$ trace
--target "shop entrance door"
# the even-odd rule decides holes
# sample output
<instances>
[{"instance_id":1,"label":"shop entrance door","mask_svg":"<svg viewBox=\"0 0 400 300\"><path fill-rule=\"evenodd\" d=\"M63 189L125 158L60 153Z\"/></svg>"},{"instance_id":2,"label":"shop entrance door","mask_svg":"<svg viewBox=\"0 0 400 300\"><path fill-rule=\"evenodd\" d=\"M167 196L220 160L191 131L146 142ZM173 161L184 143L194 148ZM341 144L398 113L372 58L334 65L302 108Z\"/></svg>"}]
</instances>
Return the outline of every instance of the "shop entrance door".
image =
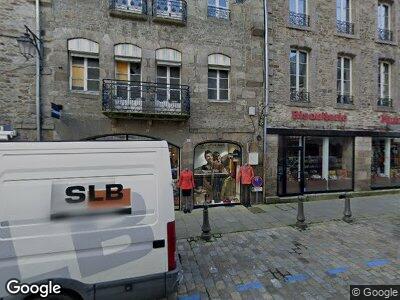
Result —
<instances>
[{"instance_id":1,"label":"shop entrance door","mask_svg":"<svg viewBox=\"0 0 400 300\"><path fill-rule=\"evenodd\" d=\"M278 177L278 195L283 196L298 195L303 193L304 189L304 170L303 139L300 137L289 137L283 136L280 141L281 145L279 148Z\"/></svg>"}]
</instances>

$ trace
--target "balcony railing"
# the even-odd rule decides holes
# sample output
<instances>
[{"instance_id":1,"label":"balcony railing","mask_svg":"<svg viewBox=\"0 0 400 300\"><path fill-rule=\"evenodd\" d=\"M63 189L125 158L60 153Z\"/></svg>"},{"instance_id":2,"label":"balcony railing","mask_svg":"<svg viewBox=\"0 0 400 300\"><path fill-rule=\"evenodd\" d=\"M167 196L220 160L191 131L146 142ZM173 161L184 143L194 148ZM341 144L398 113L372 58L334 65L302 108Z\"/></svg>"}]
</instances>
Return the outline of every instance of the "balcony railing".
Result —
<instances>
[{"instance_id":1,"label":"balcony railing","mask_svg":"<svg viewBox=\"0 0 400 300\"><path fill-rule=\"evenodd\" d=\"M230 18L230 10L225 8L217 7L208 5L208 16L216 18L229 20Z\"/></svg>"},{"instance_id":2,"label":"balcony railing","mask_svg":"<svg viewBox=\"0 0 400 300\"><path fill-rule=\"evenodd\" d=\"M153 17L157 18L177 22L184 24L186 24L187 20L187 5L186 1L182 0L153 0Z\"/></svg>"},{"instance_id":3,"label":"balcony railing","mask_svg":"<svg viewBox=\"0 0 400 300\"><path fill-rule=\"evenodd\" d=\"M379 28L378 31L378 38L383 41L393 41L393 33L392 31L387 29Z\"/></svg>"},{"instance_id":4,"label":"balcony railing","mask_svg":"<svg viewBox=\"0 0 400 300\"><path fill-rule=\"evenodd\" d=\"M176 85L146 82L123 81L107 79L103 81L103 112L112 117L122 118L126 117L155 118L186 119L190 117L190 96L189 87L185 85Z\"/></svg>"},{"instance_id":5,"label":"balcony railing","mask_svg":"<svg viewBox=\"0 0 400 300\"><path fill-rule=\"evenodd\" d=\"M301 91L291 90L290 95L290 100L291 102L300 103L309 103L310 101L310 96L309 92L303 91Z\"/></svg>"},{"instance_id":6,"label":"balcony railing","mask_svg":"<svg viewBox=\"0 0 400 300\"><path fill-rule=\"evenodd\" d=\"M377 102L377 105L380 107L393 107L393 100L390 98L379 98Z\"/></svg>"},{"instance_id":7,"label":"balcony railing","mask_svg":"<svg viewBox=\"0 0 400 300\"><path fill-rule=\"evenodd\" d=\"M353 105L354 103L354 97L349 95L344 95L338 94L337 97L337 103L340 104L346 104Z\"/></svg>"},{"instance_id":8,"label":"balcony railing","mask_svg":"<svg viewBox=\"0 0 400 300\"><path fill-rule=\"evenodd\" d=\"M354 23L349 22L345 21L337 20L337 30L340 34L341 33L352 35L354 34Z\"/></svg>"},{"instance_id":9,"label":"balcony railing","mask_svg":"<svg viewBox=\"0 0 400 300\"><path fill-rule=\"evenodd\" d=\"M310 25L310 18L308 15L300 13L290 12L289 19L291 25L306 27L309 27Z\"/></svg>"},{"instance_id":10,"label":"balcony railing","mask_svg":"<svg viewBox=\"0 0 400 300\"><path fill-rule=\"evenodd\" d=\"M132 13L147 15L147 0L110 0L110 9L113 10L125 12Z\"/></svg>"}]
</instances>

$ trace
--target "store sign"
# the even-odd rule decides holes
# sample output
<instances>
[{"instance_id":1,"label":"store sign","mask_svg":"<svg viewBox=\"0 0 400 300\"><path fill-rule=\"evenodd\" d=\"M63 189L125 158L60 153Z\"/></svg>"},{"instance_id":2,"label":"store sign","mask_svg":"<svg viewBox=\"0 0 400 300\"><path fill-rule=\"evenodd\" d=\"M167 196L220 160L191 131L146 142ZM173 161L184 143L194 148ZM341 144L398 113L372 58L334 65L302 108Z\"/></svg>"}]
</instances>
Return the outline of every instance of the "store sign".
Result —
<instances>
[{"instance_id":1,"label":"store sign","mask_svg":"<svg viewBox=\"0 0 400 300\"><path fill-rule=\"evenodd\" d=\"M400 117L394 117L384 114L380 116L380 121L382 124L391 125L400 125Z\"/></svg>"},{"instance_id":2,"label":"store sign","mask_svg":"<svg viewBox=\"0 0 400 300\"><path fill-rule=\"evenodd\" d=\"M347 115L343 114L332 114L324 112L320 113L308 113L300 111L292 111L292 118L293 120L314 121L335 122L347 122Z\"/></svg>"}]
</instances>

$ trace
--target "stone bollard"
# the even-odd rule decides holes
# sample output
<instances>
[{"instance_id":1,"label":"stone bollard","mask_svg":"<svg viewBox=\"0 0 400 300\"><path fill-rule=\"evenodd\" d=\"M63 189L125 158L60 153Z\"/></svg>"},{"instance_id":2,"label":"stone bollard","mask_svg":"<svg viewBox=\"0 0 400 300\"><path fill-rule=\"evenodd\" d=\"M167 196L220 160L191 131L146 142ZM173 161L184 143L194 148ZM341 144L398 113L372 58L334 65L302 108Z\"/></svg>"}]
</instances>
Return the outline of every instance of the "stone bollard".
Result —
<instances>
[{"instance_id":1,"label":"stone bollard","mask_svg":"<svg viewBox=\"0 0 400 300\"><path fill-rule=\"evenodd\" d=\"M350 196L346 193L343 194L338 197L341 199L345 199L345 206L343 214L344 214L343 218L342 220L348 223L352 223L354 221L352 217L351 207L350 202Z\"/></svg>"},{"instance_id":2,"label":"stone bollard","mask_svg":"<svg viewBox=\"0 0 400 300\"><path fill-rule=\"evenodd\" d=\"M297 220L296 225L298 228L303 230L307 228L307 225L305 221L304 208L304 203L306 199L304 196L299 196L298 199L298 209Z\"/></svg>"},{"instance_id":3,"label":"stone bollard","mask_svg":"<svg viewBox=\"0 0 400 300\"><path fill-rule=\"evenodd\" d=\"M211 229L209 221L208 205L206 201L204 202L203 213L203 219L202 230L201 239L203 239L205 241L210 241L211 239Z\"/></svg>"}]
</instances>

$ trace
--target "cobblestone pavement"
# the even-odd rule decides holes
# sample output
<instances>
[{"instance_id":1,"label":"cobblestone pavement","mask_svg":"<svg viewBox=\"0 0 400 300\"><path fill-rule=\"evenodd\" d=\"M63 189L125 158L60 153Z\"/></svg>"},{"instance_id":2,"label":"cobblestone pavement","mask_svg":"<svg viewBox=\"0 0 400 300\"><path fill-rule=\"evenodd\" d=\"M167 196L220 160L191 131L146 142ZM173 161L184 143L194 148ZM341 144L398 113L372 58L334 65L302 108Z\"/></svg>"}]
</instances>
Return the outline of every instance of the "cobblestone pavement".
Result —
<instances>
[{"instance_id":1,"label":"cobblestone pavement","mask_svg":"<svg viewBox=\"0 0 400 300\"><path fill-rule=\"evenodd\" d=\"M209 299L349 299L349 284L400 284L400 215L380 218L357 219L352 225L341 221L332 221L310 225L304 232L290 226L218 235L209 243L196 239L178 240L178 251L181 257L184 274L184 279L179 289L178 298L184 300Z\"/></svg>"},{"instance_id":2,"label":"cobblestone pavement","mask_svg":"<svg viewBox=\"0 0 400 300\"><path fill-rule=\"evenodd\" d=\"M227 233L272 228L283 226L291 225L296 222L297 208L297 203L288 203L290 204L262 205L258 205L248 209L242 206L226 207L210 207L209 211L211 227L214 233ZM353 214L355 218L367 218L377 216L398 214L400 211L400 195L391 195L356 198L351 199L351 205ZM331 200L313 201L304 203L306 217L308 222L322 222L341 219L343 215L344 205L344 200L335 199ZM185 239L201 235L202 213L202 209L196 209L190 214L184 214L181 212L176 212L176 217L177 235L178 239Z\"/></svg>"}]
</instances>

